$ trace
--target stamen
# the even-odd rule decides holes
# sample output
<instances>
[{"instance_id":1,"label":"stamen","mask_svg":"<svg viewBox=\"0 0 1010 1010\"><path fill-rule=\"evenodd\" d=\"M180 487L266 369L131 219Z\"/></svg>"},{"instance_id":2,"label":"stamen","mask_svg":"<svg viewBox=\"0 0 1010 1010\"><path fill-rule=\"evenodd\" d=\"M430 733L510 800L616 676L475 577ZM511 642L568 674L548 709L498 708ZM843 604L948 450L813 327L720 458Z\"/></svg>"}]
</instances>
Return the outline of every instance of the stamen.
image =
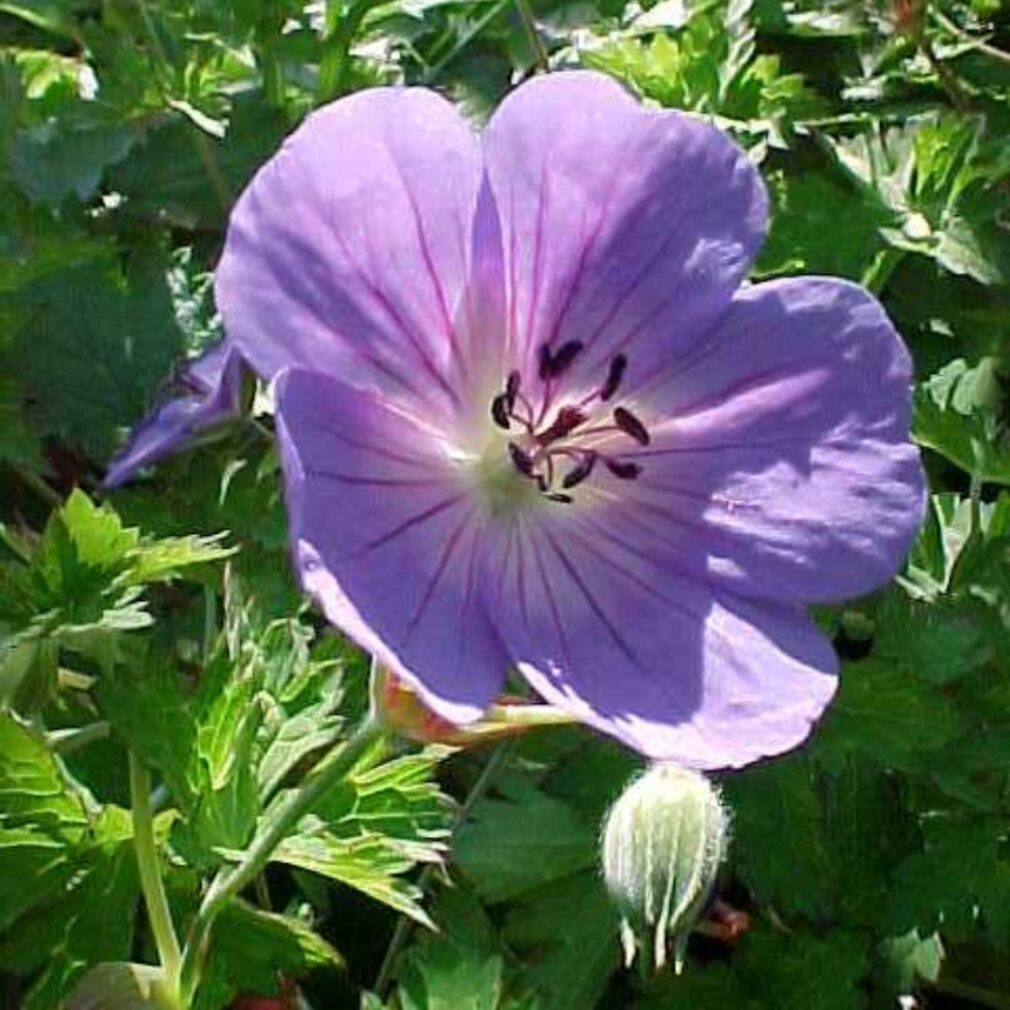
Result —
<instances>
[{"instance_id":1,"label":"stamen","mask_svg":"<svg viewBox=\"0 0 1010 1010\"><path fill-rule=\"evenodd\" d=\"M497 425L505 430L510 430L510 419L509 421L510 407L508 401L507 391L494 397L491 403L491 415L494 421Z\"/></svg>"},{"instance_id":2,"label":"stamen","mask_svg":"<svg viewBox=\"0 0 1010 1010\"><path fill-rule=\"evenodd\" d=\"M620 479L625 480L632 480L637 478L641 472L642 467L635 463L604 458L605 465L610 472Z\"/></svg>"},{"instance_id":3,"label":"stamen","mask_svg":"<svg viewBox=\"0 0 1010 1010\"><path fill-rule=\"evenodd\" d=\"M549 366L549 376L556 377L568 369L583 347L582 341L573 340L565 343L552 355Z\"/></svg>"},{"instance_id":4,"label":"stamen","mask_svg":"<svg viewBox=\"0 0 1010 1010\"><path fill-rule=\"evenodd\" d=\"M542 496L548 500L560 503L569 504L573 502L572 496L559 492L548 492Z\"/></svg>"},{"instance_id":5,"label":"stamen","mask_svg":"<svg viewBox=\"0 0 1010 1010\"><path fill-rule=\"evenodd\" d=\"M551 373L552 361L552 355L548 344L542 344L539 349L538 354L538 375L541 380L548 378Z\"/></svg>"},{"instance_id":6,"label":"stamen","mask_svg":"<svg viewBox=\"0 0 1010 1010\"><path fill-rule=\"evenodd\" d=\"M617 390L621 382L627 366L627 356L620 352L611 361L607 377L599 392L600 400L605 401L610 399Z\"/></svg>"},{"instance_id":7,"label":"stamen","mask_svg":"<svg viewBox=\"0 0 1010 1010\"><path fill-rule=\"evenodd\" d=\"M588 451L582 460L566 474L562 481L562 487L566 489L571 489L581 483L589 477L596 463L597 456L596 452Z\"/></svg>"},{"instance_id":8,"label":"stamen","mask_svg":"<svg viewBox=\"0 0 1010 1010\"><path fill-rule=\"evenodd\" d=\"M566 406L560 409L553 423L536 438L539 443L546 446L552 442L564 437L585 421L586 415L576 407Z\"/></svg>"},{"instance_id":9,"label":"stamen","mask_svg":"<svg viewBox=\"0 0 1010 1010\"><path fill-rule=\"evenodd\" d=\"M650 443L650 436L644 425L637 417L624 407L616 407L613 413L613 420L622 431L644 447Z\"/></svg>"},{"instance_id":10,"label":"stamen","mask_svg":"<svg viewBox=\"0 0 1010 1010\"><path fill-rule=\"evenodd\" d=\"M521 376L519 370L512 370L508 376L505 389L505 398L509 413L513 411L520 388Z\"/></svg>"},{"instance_id":11,"label":"stamen","mask_svg":"<svg viewBox=\"0 0 1010 1010\"><path fill-rule=\"evenodd\" d=\"M519 472L528 477L533 476L533 462L532 457L513 443L508 443L508 449L512 462Z\"/></svg>"}]
</instances>

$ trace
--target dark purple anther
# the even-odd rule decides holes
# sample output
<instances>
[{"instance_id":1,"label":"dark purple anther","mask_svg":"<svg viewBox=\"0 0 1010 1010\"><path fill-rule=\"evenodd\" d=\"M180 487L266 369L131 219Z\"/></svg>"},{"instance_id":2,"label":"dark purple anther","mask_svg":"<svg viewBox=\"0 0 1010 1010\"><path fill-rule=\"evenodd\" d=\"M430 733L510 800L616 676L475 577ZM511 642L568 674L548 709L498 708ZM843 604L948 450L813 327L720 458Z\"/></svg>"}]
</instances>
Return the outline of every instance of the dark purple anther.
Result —
<instances>
[{"instance_id":1,"label":"dark purple anther","mask_svg":"<svg viewBox=\"0 0 1010 1010\"><path fill-rule=\"evenodd\" d=\"M613 420L618 427L642 446L650 444L650 437L648 431L639 419L624 407L616 407L613 413Z\"/></svg>"},{"instance_id":2,"label":"dark purple anther","mask_svg":"<svg viewBox=\"0 0 1010 1010\"><path fill-rule=\"evenodd\" d=\"M505 397L509 412L513 410L520 387L521 381L520 371L516 370L512 370L508 376L505 389Z\"/></svg>"},{"instance_id":3,"label":"dark purple anther","mask_svg":"<svg viewBox=\"0 0 1010 1010\"><path fill-rule=\"evenodd\" d=\"M618 478L624 480L632 480L637 478L642 470L641 466L635 463L608 459L603 460L607 468Z\"/></svg>"},{"instance_id":4,"label":"dark purple anther","mask_svg":"<svg viewBox=\"0 0 1010 1010\"><path fill-rule=\"evenodd\" d=\"M557 377L570 367L576 356L581 352L583 345L581 341L573 340L565 343L551 356L548 366L548 373L550 377Z\"/></svg>"},{"instance_id":5,"label":"dark purple anther","mask_svg":"<svg viewBox=\"0 0 1010 1010\"><path fill-rule=\"evenodd\" d=\"M491 405L491 415L495 423L500 427L506 430L510 428L508 395L507 392L498 395L493 398Z\"/></svg>"},{"instance_id":6,"label":"dark purple anther","mask_svg":"<svg viewBox=\"0 0 1010 1010\"><path fill-rule=\"evenodd\" d=\"M562 481L563 488L570 489L581 483L589 477L596 463L597 455L595 452L589 451L584 456L582 460L566 474Z\"/></svg>"},{"instance_id":7,"label":"dark purple anther","mask_svg":"<svg viewBox=\"0 0 1010 1010\"><path fill-rule=\"evenodd\" d=\"M624 375L627 365L627 357L621 352L615 356L611 361L607 377L599 393L600 399L606 401L610 399L618 389Z\"/></svg>"},{"instance_id":8,"label":"dark purple anther","mask_svg":"<svg viewBox=\"0 0 1010 1010\"><path fill-rule=\"evenodd\" d=\"M526 476L533 476L533 462L531 456L525 452L513 443L509 443L508 450L513 463L518 471Z\"/></svg>"},{"instance_id":9,"label":"dark purple anther","mask_svg":"<svg viewBox=\"0 0 1010 1010\"><path fill-rule=\"evenodd\" d=\"M538 354L538 375L541 380L547 379L551 374L553 359L549 346L546 344L542 344L539 349Z\"/></svg>"}]
</instances>

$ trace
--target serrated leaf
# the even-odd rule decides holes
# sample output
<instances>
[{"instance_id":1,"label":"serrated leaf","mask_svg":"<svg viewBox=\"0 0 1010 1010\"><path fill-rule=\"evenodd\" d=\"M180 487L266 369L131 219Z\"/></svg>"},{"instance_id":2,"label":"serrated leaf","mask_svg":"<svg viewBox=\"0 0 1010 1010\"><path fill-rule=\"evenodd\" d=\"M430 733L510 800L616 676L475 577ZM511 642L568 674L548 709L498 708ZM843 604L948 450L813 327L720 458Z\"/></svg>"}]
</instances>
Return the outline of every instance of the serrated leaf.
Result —
<instances>
[{"instance_id":1,"label":"serrated leaf","mask_svg":"<svg viewBox=\"0 0 1010 1010\"><path fill-rule=\"evenodd\" d=\"M914 926L927 929L938 928L942 935L957 939L972 937L978 929L1000 944L1010 943L1010 860L1006 858L1005 824L999 819L953 817L940 815L924 823L925 843L922 852L911 856L898 868L893 889L890 922L898 930Z\"/></svg>"},{"instance_id":2,"label":"serrated leaf","mask_svg":"<svg viewBox=\"0 0 1010 1010\"><path fill-rule=\"evenodd\" d=\"M940 453L979 480L1010 484L1010 429L1007 424L1006 380L1001 376L993 359L985 358L971 369L962 358L952 361L917 389L913 433L919 443Z\"/></svg>"},{"instance_id":3,"label":"serrated leaf","mask_svg":"<svg viewBox=\"0 0 1010 1010\"><path fill-rule=\"evenodd\" d=\"M402 876L416 866L419 861L434 862L442 861L440 848L429 845L399 841L374 833L364 832L352 837L338 837L317 828L312 834L296 835L285 839L274 852L272 860L313 872L352 887L426 926L431 926L431 921L420 904L421 892L417 886Z\"/></svg>"},{"instance_id":4,"label":"serrated leaf","mask_svg":"<svg viewBox=\"0 0 1010 1010\"><path fill-rule=\"evenodd\" d=\"M271 996L281 992L281 980L284 975L296 978L317 967L343 968L343 960L339 952L317 934L309 924L295 917L262 911L235 899L226 905L217 919L212 936L210 954L194 1004L194 1010L218 1010L239 993Z\"/></svg>"},{"instance_id":5,"label":"serrated leaf","mask_svg":"<svg viewBox=\"0 0 1010 1010\"><path fill-rule=\"evenodd\" d=\"M910 771L921 769L937 752L967 729L966 720L950 700L933 685L885 662L871 658L844 668L839 691L819 731L818 741L821 754L843 756L856 754L872 758L883 765Z\"/></svg>"},{"instance_id":6,"label":"serrated leaf","mask_svg":"<svg viewBox=\"0 0 1010 1010\"><path fill-rule=\"evenodd\" d=\"M131 552L130 565L127 581L132 584L144 584L167 581L177 578L183 570L192 567L222 561L236 553L236 548L226 546L221 543L226 534L221 533L211 536L194 535L182 537L154 539L150 538L141 541L135 550Z\"/></svg>"},{"instance_id":7,"label":"serrated leaf","mask_svg":"<svg viewBox=\"0 0 1010 1010\"><path fill-rule=\"evenodd\" d=\"M22 916L0 947L0 961L24 973L42 968L23 1001L25 1010L58 1010L88 966L104 961L123 960L129 956L132 944L134 915L139 887L129 814L117 808L107 806L94 826L93 835L75 855L74 873L61 893Z\"/></svg>"},{"instance_id":8,"label":"serrated leaf","mask_svg":"<svg viewBox=\"0 0 1010 1010\"><path fill-rule=\"evenodd\" d=\"M73 850L84 836L88 824L81 801L69 791L52 756L38 737L8 714L0 712L0 932L7 928L24 912L58 892L74 873Z\"/></svg>"}]
</instances>

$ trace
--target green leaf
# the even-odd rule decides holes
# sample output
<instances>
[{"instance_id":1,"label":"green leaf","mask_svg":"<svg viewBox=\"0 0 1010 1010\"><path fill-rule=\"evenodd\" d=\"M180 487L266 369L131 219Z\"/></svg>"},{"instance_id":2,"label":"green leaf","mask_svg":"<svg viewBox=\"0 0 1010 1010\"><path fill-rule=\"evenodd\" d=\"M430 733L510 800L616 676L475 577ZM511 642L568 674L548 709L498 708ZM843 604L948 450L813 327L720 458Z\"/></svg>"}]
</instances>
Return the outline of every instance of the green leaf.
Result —
<instances>
[{"instance_id":1,"label":"green leaf","mask_svg":"<svg viewBox=\"0 0 1010 1010\"><path fill-rule=\"evenodd\" d=\"M521 982L521 991L534 995L539 1010L577 1010L597 1004L620 960L618 916L604 889L596 869L575 874L528 893L518 904L510 908L502 935L510 949L525 951L525 969Z\"/></svg>"},{"instance_id":2,"label":"green leaf","mask_svg":"<svg viewBox=\"0 0 1010 1010\"><path fill-rule=\"evenodd\" d=\"M307 834L294 835L284 840L271 856L274 861L301 868L347 885L426 926L433 925L421 905L422 891L403 876L415 867L419 861L441 862L441 848L430 844L404 842L371 832L362 832L353 837L338 837L316 826Z\"/></svg>"},{"instance_id":3,"label":"green leaf","mask_svg":"<svg viewBox=\"0 0 1010 1010\"><path fill-rule=\"evenodd\" d=\"M25 320L15 333L5 367L18 378L33 404L30 416L35 430L41 434L55 435L99 461L107 459L119 443L119 429L140 420L181 350L181 340L165 275L166 266L157 253L135 257L127 274L93 264L50 274L0 299L0 313L9 300Z\"/></svg>"},{"instance_id":4,"label":"green leaf","mask_svg":"<svg viewBox=\"0 0 1010 1010\"><path fill-rule=\"evenodd\" d=\"M174 1010L176 1004L173 996L168 989L163 970L154 966L125 962L98 964L84 975L67 998L64 1010Z\"/></svg>"},{"instance_id":5,"label":"green leaf","mask_svg":"<svg viewBox=\"0 0 1010 1010\"><path fill-rule=\"evenodd\" d=\"M940 815L927 820L924 826L925 844L922 852L910 856L898 869L892 893L890 923L897 931L915 927L928 930L939 927L943 936L954 940L971 938L979 931L1003 945L1010 943L1010 859L1006 858L1005 825L1001 819Z\"/></svg>"},{"instance_id":6,"label":"green leaf","mask_svg":"<svg viewBox=\"0 0 1010 1010\"><path fill-rule=\"evenodd\" d=\"M864 938L860 935L838 931L825 940L805 932L777 933L765 925L744 937L728 968L720 965L696 973L689 965L684 975L660 980L646 999L634 1002L634 1010L715 1010L729 1006L750 1010L860 1010L868 1004L862 982L868 966L868 955Z\"/></svg>"},{"instance_id":7,"label":"green leaf","mask_svg":"<svg viewBox=\"0 0 1010 1010\"><path fill-rule=\"evenodd\" d=\"M463 1006L471 1010L498 1010L503 991L504 959L492 926L479 902L472 893L462 887L441 892L434 916L440 932L424 936L410 951L400 976L399 999L404 1010L457 1010Z\"/></svg>"},{"instance_id":8,"label":"green leaf","mask_svg":"<svg viewBox=\"0 0 1010 1010\"><path fill-rule=\"evenodd\" d=\"M195 1010L215 1010L227 1004L240 992L271 997L280 991L282 976L299 977L315 968L326 967L343 968L343 960L340 954L314 931L309 924L293 916L264 912L236 899L227 904L217 919L211 939L210 954L194 1004Z\"/></svg>"},{"instance_id":9,"label":"green leaf","mask_svg":"<svg viewBox=\"0 0 1010 1010\"><path fill-rule=\"evenodd\" d=\"M8 714L0 712L0 932L9 927L20 915L59 892L74 873L73 850L85 835L88 824L81 801L69 791L52 756L38 737Z\"/></svg>"},{"instance_id":10,"label":"green leaf","mask_svg":"<svg viewBox=\"0 0 1010 1010\"><path fill-rule=\"evenodd\" d=\"M879 945L877 953L877 979L895 998L910 994L923 982L935 982L939 977L944 957L944 948L939 936L935 933L923 937L914 929L902 935L887 938Z\"/></svg>"},{"instance_id":11,"label":"green leaf","mask_svg":"<svg viewBox=\"0 0 1010 1010\"><path fill-rule=\"evenodd\" d=\"M455 856L458 864L483 899L492 902L506 901L595 864L597 825L587 822L567 805L516 778L499 785L504 794L503 799L487 799L477 805L455 844Z\"/></svg>"},{"instance_id":12,"label":"green leaf","mask_svg":"<svg viewBox=\"0 0 1010 1010\"><path fill-rule=\"evenodd\" d=\"M23 467L35 471L41 470L43 466L39 441L25 417L25 395L19 384L12 377L0 376L0 461Z\"/></svg>"},{"instance_id":13,"label":"green leaf","mask_svg":"<svg viewBox=\"0 0 1010 1010\"><path fill-rule=\"evenodd\" d=\"M15 138L11 154L11 177L29 199L58 206L71 194L81 201L89 200L96 193L106 168L124 158L137 139L138 130L127 127L119 127L93 120L92 116L77 116L62 120L51 120L23 131Z\"/></svg>"},{"instance_id":14,"label":"green leaf","mask_svg":"<svg viewBox=\"0 0 1010 1010\"><path fill-rule=\"evenodd\" d=\"M0 947L0 961L24 973L42 968L23 1003L25 1010L58 1010L88 966L99 962L125 960L132 948L134 917L139 887L129 814L119 808L107 807L93 827L93 835L76 855L73 875L61 892L20 918Z\"/></svg>"},{"instance_id":15,"label":"green leaf","mask_svg":"<svg viewBox=\"0 0 1010 1010\"><path fill-rule=\"evenodd\" d=\"M835 760L827 771L808 756L793 756L748 770L728 780L724 791L733 814L732 868L760 905L772 908L789 923L799 919L811 922L839 921L872 927L884 910L890 871L915 843L914 824L904 809L894 783L867 761Z\"/></svg>"},{"instance_id":16,"label":"green leaf","mask_svg":"<svg viewBox=\"0 0 1010 1010\"><path fill-rule=\"evenodd\" d=\"M159 653L141 653L132 663L115 667L99 679L95 693L101 713L111 724L115 733L151 767L155 769L170 789L174 801L186 810L196 802L190 769L195 745L196 729L188 692L178 670Z\"/></svg>"},{"instance_id":17,"label":"green leaf","mask_svg":"<svg viewBox=\"0 0 1010 1010\"><path fill-rule=\"evenodd\" d=\"M849 754L865 755L884 765L908 771L921 770L946 745L966 730L967 722L952 702L933 685L885 662L873 658L844 667L839 691L819 732L820 753L842 760Z\"/></svg>"},{"instance_id":18,"label":"green leaf","mask_svg":"<svg viewBox=\"0 0 1010 1010\"><path fill-rule=\"evenodd\" d=\"M967 472L980 480L1010 484L1010 430L1007 423L1006 379L1000 374L995 359L985 358L971 369L962 358L952 361L917 389L913 433L919 443L940 453Z\"/></svg>"}]
</instances>

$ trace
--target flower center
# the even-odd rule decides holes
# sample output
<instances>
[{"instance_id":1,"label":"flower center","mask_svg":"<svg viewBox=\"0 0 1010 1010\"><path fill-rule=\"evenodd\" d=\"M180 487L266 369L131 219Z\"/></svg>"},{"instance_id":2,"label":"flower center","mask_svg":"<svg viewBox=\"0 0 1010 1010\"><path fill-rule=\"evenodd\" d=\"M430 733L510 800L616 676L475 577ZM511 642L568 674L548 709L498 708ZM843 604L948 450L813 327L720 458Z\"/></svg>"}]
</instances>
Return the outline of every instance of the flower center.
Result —
<instances>
[{"instance_id":1,"label":"flower center","mask_svg":"<svg viewBox=\"0 0 1010 1010\"><path fill-rule=\"evenodd\" d=\"M590 478L599 463L621 480L635 480L641 472L641 466L602 449L600 436L622 435L642 447L650 443L650 434L639 418L626 406L609 407L622 382L627 366L626 355L618 353L611 361L602 383L589 394L572 403L563 403L553 409L555 382L567 371L583 349L582 343L576 340L567 342L553 352L547 344L540 347L537 366L543 392L541 405L536 409L523 392L522 374L516 369L508 373L503 390L491 400L490 413L496 425L509 434L505 447L513 470L530 482L543 499L568 505L574 500L571 491ZM611 412L606 420L599 417L603 406Z\"/></svg>"}]
</instances>

